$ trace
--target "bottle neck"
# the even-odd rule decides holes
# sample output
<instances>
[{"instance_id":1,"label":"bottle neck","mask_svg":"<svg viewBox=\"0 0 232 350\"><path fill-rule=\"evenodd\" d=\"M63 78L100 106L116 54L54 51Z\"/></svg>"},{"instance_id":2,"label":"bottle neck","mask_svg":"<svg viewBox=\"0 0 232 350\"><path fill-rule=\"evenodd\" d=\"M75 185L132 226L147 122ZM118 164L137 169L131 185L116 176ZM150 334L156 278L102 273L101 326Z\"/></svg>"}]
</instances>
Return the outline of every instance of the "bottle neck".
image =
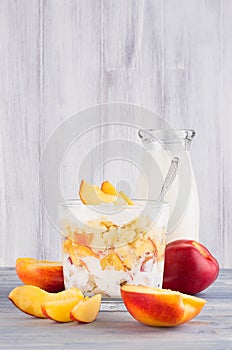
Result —
<instances>
[{"instance_id":1,"label":"bottle neck","mask_svg":"<svg viewBox=\"0 0 232 350\"><path fill-rule=\"evenodd\" d=\"M179 129L146 129L148 130L141 129L138 133L143 143L147 149L152 150L158 150L179 151L184 150L189 151L192 140L195 135L195 131L190 129L191 130Z\"/></svg>"}]
</instances>

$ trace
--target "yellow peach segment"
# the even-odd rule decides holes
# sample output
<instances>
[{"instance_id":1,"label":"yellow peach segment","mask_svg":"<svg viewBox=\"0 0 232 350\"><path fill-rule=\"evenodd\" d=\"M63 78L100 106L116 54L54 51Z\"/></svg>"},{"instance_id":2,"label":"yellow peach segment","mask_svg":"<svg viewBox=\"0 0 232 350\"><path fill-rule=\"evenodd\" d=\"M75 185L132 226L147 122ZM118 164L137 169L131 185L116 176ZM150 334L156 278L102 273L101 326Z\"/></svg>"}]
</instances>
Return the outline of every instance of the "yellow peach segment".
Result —
<instances>
[{"instance_id":1,"label":"yellow peach segment","mask_svg":"<svg viewBox=\"0 0 232 350\"><path fill-rule=\"evenodd\" d=\"M124 200L128 205L134 205L134 202L122 191L120 191L119 194Z\"/></svg>"},{"instance_id":2,"label":"yellow peach segment","mask_svg":"<svg viewBox=\"0 0 232 350\"><path fill-rule=\"evenodd\" d=\"M126 268L126 269L130 270L135 262L137 261L137 258L135 254L134 255L134 251L129 244L125 244L124 246L117 247L115 248L115 252L121 259L123 263L123 264Z\"/></svg>"},{"instance_id":3,"label":"yellow peach segment","mask_svg":"<svg viewBox=\"0 0 232 350\"><path fill-rule=\"evenodd\" d=\"M126 270L125 266L124 266L122 261L119 256L115 253L110 253L110 254L101 259L100 262L103 271L104 270L108 268L106 267L115 267L113 268L117 271L121 271L121 270L125 271Z\"/></svg>"},{"instance_id":4,"label":"yellow peach segment","mask_svg":"<svg viewBox=\"0 0 232 350\"><path fill-rule=\"evenodd\" d=\"M96 258L99 258L99 255L94 252L91 248L83 245L81 245L69 239L66 239L63 244L64 250L66 253L70 255L72 261L75 266L78 266L82 265L81 260L81 258L89 256L92 256Z\"/></svg>"},{"instance_id":5,"label":"yellow peach segment","mask_svg":"<svg viewBox=\"0 0 232 350\"><path fill-rule=\"evenodd\" d=\"M69 254L70 254L70 252L72 244L72 240L67 238L63 241L63 249L64 253Z\"/></svg>"},{"instance_id":6,"label":"yellow peach segment","mask_svg":"<svg viewBox=\"0 0 232 350\"><path fill-rule=\"evenodd\" d=\"M100 225L104 225L107 229L112 228L117 228L118 226L111 221L102 221L101 220Z\"/></svg>"},{"instance_id":7,"label":"yellow peach segment","mask_svg":"<svg viewBox=\"0 0 232 350\"><path fill-rule=\"evenodd\" d=\"M134 205L133 201L122 191L118 192L117 191L113 185L108 181L104 181L101 186L101 189L104 193L116 196L121 197L122 200L129 205Z\"/></svg>"},{"instance_id":8,"label":"yellow peach segment","mask_svg":"<svg viewBox=\"0 0 232 350\"><path fill-rule=\"evenodd\" d=\"M80 260L78 255L76 251L73 246L73 241L70 239L66 239L63 244L63 248L65 253L70 255L71 260L72 262L75 266L79 266L80 264Z\"/></svg>"},{"instance_id":9,"label":"yellow peach segment","mask_svg":"<svg viewBox=\"0 0 232 350\"><path fill-rule=\"evenodd\" d=\"M41 288L49 292L60 292L64 289L63 267L61 262L56 262L44 260L39 260L31 258L18 258L16 261L16 272L21 281L25 284L29 285L33 285Z\"/></svg>"},{"instance_id":10,"label":"yellow peach segment","mask_svg":"<svg viewBox=\"0 0 232 350\"><path fill-rule=\"evenodd\" d=\"M10 293L8 297L17 308L26 313L30 315L42 318L46 318L45 317L41 309L42 304L48 301L63 300L71 298L78 298L82 296L82 292L77 288L71 288L61 292L57 293L50 293L38 287L29 285L25 285L23 286L19 286L13 289Z\"/></svg>"},{"instance_id":11,"label":"yellow peach segment","mask_svg":"<svg viewBox=\"0 0 232 350\"><path fill-rule=\"evenodd\" d=\"M72 320L70 317L70 313L74 306L84 299L84 295L81 295L77 297L64 300L49 301L45 302L41 305L41 309L45 317L53 320L59 322L71 322Z\"/></svg>"},{"instance_id":12,"label":"yellow peach segment","mask_svg":"<svg viewBox=\"0 0 232 350\"><path fill-rule=\"evenodd\" d=\"M82 180L80 185L79 194L81 201L85 204L90 205L94 205L104 203L108 203L113 202L117 200L117 196L112 195L104 193L102 190L100 190L98 186L87 183L85 180Z\"/></svg>"},{"instance_id":13,"label":"yellow peach segment","mask_svg":"<svg viewBox=\"0 0 232 350\"><path fill-rule=\"evenodd\" d=\"M137 260L136 256L131 254L131 255L126 256L123 260L123 263L126 269L131 270L133 266L136 262Z\"/></svg>"},{"instance_id":14,"label":"yellow peach segment","mask_svg":"<svg viewBox=\"0 0 232 350\"><path fill-rule=\"evenodd\" d=\"M95 256L93 257L99 258L99 255L97 254L89 247L77 244L78 243L73 242L73 248L76 254L80 257Z\"/></svg>"},{"instance_id":15,"label":"yellow peach segment","mask_svg":"<svg viewBox=\"0 0 232 350\"><path fill-rule=\"evenodd\" d=\"M132 245L135 249L135 254L137 257L141 257L145 255L146 254L154 254L156 251L156 247L154 242L149 238L147 239L138 239L133 242Z\"/></svg>"},{"instance_id":16,"label":"yellow peach segment","mask_svg":"<svg viewBox=\"0 0 232 350\"><path fill-rule=\"evenodd\" d=\"M88 323L92 322L96 319L100 309L101 301L101 294L97 294L97 295L79 302L71 311L70 314L70 318L75 321L77 321L83 323Z\"/></svg>"},{"instance_id":17,"label":"yellow peach segment","mask_svg":"<svg viewBox=\"0 0 232 350\"><path fill-rule=\"evenodd\" d=\"M116 196L118 196L118 193L114 186L108 181L104 181L101 185L101 189L104 193L109 194Z\"/></svg>"},{"instance_id":18,"label":"yellow peach segment","mask_svg":"<svg viewBox=\"0 0 232 350\"><path fill-rule=\"evenodd\" d=\"M206 302L206 300L170 290L143 286L127 285L129 284L121 286L121 292L122 298L126 307L129 312L136 320L149 326L166 327L176 326L187 322L199 314Z\"/></svg>"}]
</instances>

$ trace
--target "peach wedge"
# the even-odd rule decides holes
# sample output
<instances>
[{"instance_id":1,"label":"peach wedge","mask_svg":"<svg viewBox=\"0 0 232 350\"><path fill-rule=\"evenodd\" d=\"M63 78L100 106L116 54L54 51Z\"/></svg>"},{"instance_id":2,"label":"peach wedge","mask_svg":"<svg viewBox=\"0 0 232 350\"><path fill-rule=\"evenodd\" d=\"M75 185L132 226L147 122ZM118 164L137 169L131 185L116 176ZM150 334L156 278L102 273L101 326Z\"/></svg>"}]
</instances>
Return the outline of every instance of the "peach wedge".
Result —
<instances>
[{"instance_id":1,"label":"peach wedge","mask_svg":"<svg viewBox=\"0 0 232 350\"><path fill-rule=\"evenodd\" d=\"M122 191L118 192L117 191L113 185L108 181L104 181L101 185L101 189L104 193L112 195L117 196L123 200L123 201L129 205L134 205L133 201Z\"/></svg>"},{"instance_id":2,"label":"peach wedge","mask_svg":"<svg viewBox=\"0 0 232 350\"><path fill-rule=\"evenodd\" d=\"M19 286L13 289L10 293L8 297L12 302L15 306L25 313L34 316L41 318L46 318L41 309L41 305L46 302L51 301L64 300L72 298L76 298L78 299L82 296L82 292L77 288L71 288L61 292L57 293L50 293L38 287L29 285L25 285L23 286Z\"/></svg>"},{"instance_id":3,"label":"peach wedge","mask_svg":"<svg viewBox=\"0 0 232 350\"><path fill-rule=\"evenodd\" d=\"M64 290L63 266L61 262L57 262L42 260L38 260L31 258L18 258L16 261L16 272L21 281L25 284L29 285L33 285L45 290L48 292L59 292Z\"/></svg>"},{"instance_id":4,"label":"peach wedge","mask_svg":"<svg viewBox=\"0 0 232 350\"><path fill-rule=\"evenodd\" d=\"M88 299L86 299L78 303L72 310L70 314L70 318L75 321L77 321L83 323L88 323L92 322L96 319L100 309L101 301L101 294L97 294L92 297Z\"/></svg>"},{"instance_id":5,"label":"peach wedge","mask_svg":"<svg viewBox=\"0 0 232 350\"><path fill-rule=\"evenodd\" d=\"M101 185L101 191L102 191L107 194L110 194L116 196L118 195L118 193L114 186L108 181L104 181Z\"/></svg>"},{"instance_id":6,"label":"peach wedge","mask_svg":"<svg viewBox=\"0 0 232 350\"><path fill-rule=\"evenodd\" d=\"M91 205L95 205L103 203L108 203L113 202L117 200L117 196L109 194L104 193L102 190L100 190L98 186L87 183L85 180L82 180L80 185L79 194L81 200L84 204Z\"/></svg>"},{"instance_id":7,"label":"peach wedge","mask_svg":"<svg viewBox=\"0 0 232 350\"><path fill-rule=\"evenodd\" d=\"M138 321L149 326L166 327L176 326L187 322L199 314L206 302L206 300L170 290L149 287L145 286L123 285L121 288L121 295L125 305L130 314Z\"/></svg>"},{"instance_id":8,"label":"peach wedge","mask_svg":"<svg viewBox=\"0 0 232 350\"><path fill-rule=\"evenodd\" d=\"M81 296L64 300L48 301L46 302L41 305L41 309L45 317L46 317L58 322L71 322L72 320L70 317L70 313L74 306L77 305L80 301L84 299L84 295L79 295Z\"/></svg>"},{"instance_id":9,"label":"peach wedge","mask_svg":"<svg viewBox=\"0 0 232 350\"><path fill-rule=\"evenodd\" d=\"M100 260L100 264L102 268L103 271L107 269L107 267L114 267L114 270L119 271L124 270L122 271L126 271L126 269L122 262L120 258L117 254L113 252L113 253L110 254L106 256Z\"/></svg>"}]
</instances>

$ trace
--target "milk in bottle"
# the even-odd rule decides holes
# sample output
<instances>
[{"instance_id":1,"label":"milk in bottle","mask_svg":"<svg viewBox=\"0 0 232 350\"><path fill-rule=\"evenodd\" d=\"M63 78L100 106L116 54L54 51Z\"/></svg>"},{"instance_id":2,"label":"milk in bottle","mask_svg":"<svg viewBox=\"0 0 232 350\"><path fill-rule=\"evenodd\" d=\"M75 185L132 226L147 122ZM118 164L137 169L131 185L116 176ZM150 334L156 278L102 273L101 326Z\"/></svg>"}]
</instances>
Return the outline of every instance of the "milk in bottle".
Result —
<instances>
[{"instance_id":1,"label":"milk in bottle","mask_svg":"<svg viewBox=\"0 0 232 350\"><path fill-rule=\"evenodd\" d=\"M154 199L158 197L162 184L167 173L173 157L179 157L179 164L178 173L170 189L163 199L171 205L171 210L169 224L167 230L167 242L183 238L199 241L199 202L197 188L190 155L190 145L195 134L194 130L155 129L150 129L148 130L139 130L139 136L143 142L144 148L143 171L145 176L139 178L137 189L137 198L143 198Z\"/></svg>"}]
</instances>

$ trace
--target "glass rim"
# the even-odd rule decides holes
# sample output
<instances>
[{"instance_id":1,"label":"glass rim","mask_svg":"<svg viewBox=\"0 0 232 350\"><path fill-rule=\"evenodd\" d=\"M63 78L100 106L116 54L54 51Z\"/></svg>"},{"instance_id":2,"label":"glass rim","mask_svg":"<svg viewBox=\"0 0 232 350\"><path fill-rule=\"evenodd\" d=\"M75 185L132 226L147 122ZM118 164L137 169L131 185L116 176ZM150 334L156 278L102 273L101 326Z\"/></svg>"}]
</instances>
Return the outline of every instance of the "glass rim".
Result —
<instances>
[{"instance_id":1,"label":"glass rim","mask_svg":"<svg viewBox=\"0 0 232 350\"><path fill-rule=\"evenodd\" d=\"M133 205L125 205L126 208L130 210L132 210L136 208L139 208L147 204L150 207L165 207L169 208L170 207L169 203L165 202L166 201L161 201L149 199L137 198L131 198L131 200L137 204ZM82 199L68 199L64 201L58 203L58 206L75 207L79 206L88 207L93 208L91 207L95 207L99 206L95 204L96 205L85 204L80 200ZM104 202L98 205L104 204L109 204ZM114 202L110 202L108 203L112 203Z\"/></svg>"}]
</instances>

